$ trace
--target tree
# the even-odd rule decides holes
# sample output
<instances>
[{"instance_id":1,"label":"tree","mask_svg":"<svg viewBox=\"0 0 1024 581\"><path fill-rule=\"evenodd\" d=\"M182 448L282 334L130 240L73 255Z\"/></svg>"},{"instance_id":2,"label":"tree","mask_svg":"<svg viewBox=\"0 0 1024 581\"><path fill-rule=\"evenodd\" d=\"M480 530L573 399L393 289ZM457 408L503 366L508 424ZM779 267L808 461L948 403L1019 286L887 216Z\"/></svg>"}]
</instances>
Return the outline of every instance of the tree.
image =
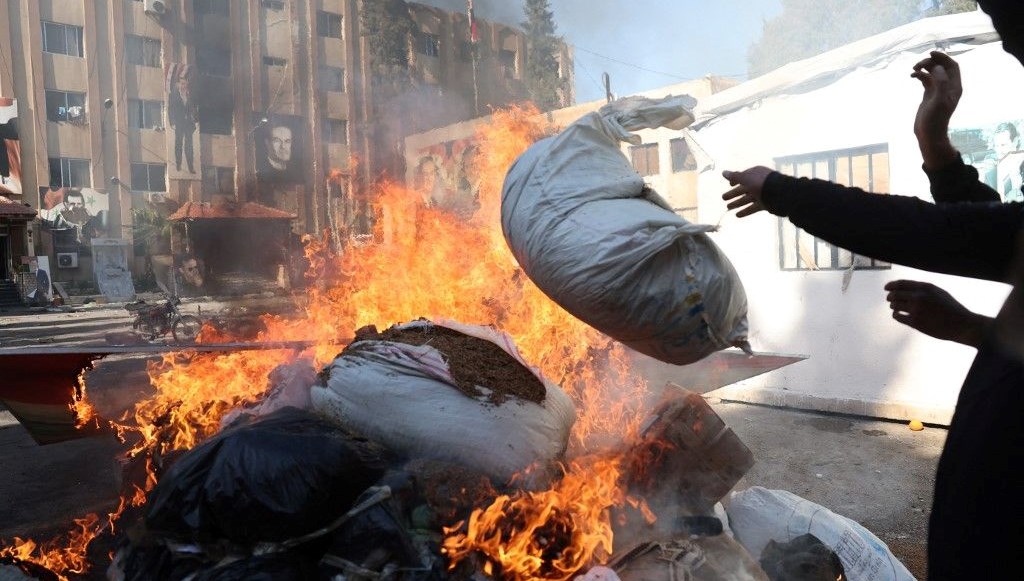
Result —
<instances>
[{"instance_id":1,"label":"tree","mask_svg":"<svg viewBox=\"0 0 1024 581\"><path fill-rule=\"evenodd\" d=\"M416 28L405 0L363 0L360 14L361 35L367 38L368 52L373 69L374 85L389 85L397 92L410 84L409 58L410 42Z\"/></svg>"},{"instance_id":2,"label":"tree","mask_svg":"<svg viewBox=\"0 0 1024 581\"><path fill-rule=\"evenodd\" d=\"M526 55L525 80L528 92L535 105L544 112L561 106L560 94L564 87L564 81L559 75L559 63L556 55L560 48L560 39L555 36L556 28L554 17L548 0L525 0L524 9L526 19L522 25L526 34L527 48Z\"/></svg>"},{"instance_id":3,"label":"tree","mask_svg":"<svg viewBox=\"0 0 1024 581\"><path fill-rule=\"evenodd\" d=\"M840 46L890 29L923 17L972 10L977 6L973 0L903 0L864 0L858 3L846 0L782 0L782 13L764 22L761 38L748 48L748 76L753 78L790 62L810 57Z\"/></svg>"}]
</instances>

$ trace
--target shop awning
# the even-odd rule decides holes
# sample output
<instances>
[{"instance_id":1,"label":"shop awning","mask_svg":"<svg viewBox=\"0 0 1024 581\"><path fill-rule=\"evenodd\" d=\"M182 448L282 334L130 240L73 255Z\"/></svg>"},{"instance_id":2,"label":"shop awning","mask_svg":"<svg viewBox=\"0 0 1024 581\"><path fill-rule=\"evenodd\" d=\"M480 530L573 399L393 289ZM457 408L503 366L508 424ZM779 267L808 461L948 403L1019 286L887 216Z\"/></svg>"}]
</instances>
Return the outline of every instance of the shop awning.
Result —
<instances>
[{"instance_id":1,"label":"shop awning","mask_svg":"<svg viewBox=\"0 0 1024 581\"><path fill-rule=\"evenodd\" d=\"M16 202L4 196L0 196L0 218L4 218L12 220L27 221L34 219L37 214L36 210L22 203Z\"/></svg>"},{"instance_id":2,"label":"shop awning","mask_svg":"<svg viewBox=\"0 0 1024 581\"><path fill-rule=\"evenodd\" d=\"M234 219L255 220L292 220L298 217L294 214L252 202L223 202L214 204L207 202L187 202L166 219L173 221L228 220Z\"/></svg>"}]
</instances>

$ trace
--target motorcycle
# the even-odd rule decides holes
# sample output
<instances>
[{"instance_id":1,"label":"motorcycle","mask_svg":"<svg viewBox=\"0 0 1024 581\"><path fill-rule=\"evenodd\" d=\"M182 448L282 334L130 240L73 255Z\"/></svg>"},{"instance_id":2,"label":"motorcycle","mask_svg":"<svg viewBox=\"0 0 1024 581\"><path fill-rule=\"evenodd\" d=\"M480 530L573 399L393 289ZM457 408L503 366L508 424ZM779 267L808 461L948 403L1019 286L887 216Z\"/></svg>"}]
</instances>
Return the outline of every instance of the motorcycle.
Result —
<instances>
[{"instance_id":1,"label":"motorcycle","mask_svg":"<svg viewBox=\"0 0 1024 581\"><path fill-rule=\"evenodd\" d=\"M194 342L202 327L202 321L198 316L180 313L177 307L181 304L181 300L176 296L171 296L162 304L147 303L141 299L125 306L126 310L134 316L132 324L133 330L143 335L151 341L163 336L170 332L177 343Z\"/></svg>"}]
</instances>

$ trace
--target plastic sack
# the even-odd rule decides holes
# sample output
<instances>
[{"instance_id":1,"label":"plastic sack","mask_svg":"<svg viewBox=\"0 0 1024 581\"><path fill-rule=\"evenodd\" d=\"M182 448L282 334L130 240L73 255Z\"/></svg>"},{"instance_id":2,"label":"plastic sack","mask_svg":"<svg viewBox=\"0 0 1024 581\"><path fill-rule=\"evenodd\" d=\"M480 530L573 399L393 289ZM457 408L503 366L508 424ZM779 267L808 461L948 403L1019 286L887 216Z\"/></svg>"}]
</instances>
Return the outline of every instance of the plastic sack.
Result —
<instances>
[{"instance_id":1,"label":"plastic sack","mask_svg":"<svg viewBox=\"0 0 1024 581\"><path fill-rule=\"evenodd\" d=\"M428 345L415 345L386 341L357 341L325 368L326 385L312 387L311 393L314 409L323 414L410 459L420 458L450 461L477 470L498 482L507 482L513 475L537 462L543 464L560 458L566 449L571 428L575 420L575 407L567 394L525 363L508 336L489 327L462 325L450 321L440 325L467 335L492 342L529 369L545 386L545 398L540 404L513 397L499 405L468 396L457 390L447 363L441 353ZM424 321L401 326L432 325Z\"/></svg>"},{"instance_id":2,"label":"plastic sack","mask_svg":"<svg viewBox=\"0 0 1024 581\"><path fill-rule=\"evenodd\" d=\"M558 135L535 143L509 169L503 187L501 212L504 237L522 268L541 290L562 307L591 326L638 351L665 362L680 365L694 362L725 347L738 346L747 350L747 299L735 269L706 233L716 227L693 224L678 216L664 199L648 187L619 148L621 140L638 145L641 139L629 131L660 127L681 129L691 123L694 100L686 95L655 100L642 97L623 98L577 120Z\"/></svg>"},{"instance_id":3,"label":"plastic sack","mask_svg":"<svg viewBox=\"0 0 1024 581\"><path fill-rule=\"evenodd\" d=\"M315 564L307 562L294 554L286 553L276 553L245 558L217 567L205 570L192 577L189 581L305 581L316 577L316 569Z\"/></svg>"},{"instance_id":4,"label":"plastic sack","mask_svg":"<svg viewBox=\"0 0 1024 581\"><path fill-rule=\"evenodd\" d=\"M311 359L299 359L293 362L280 365L273 369L268 376L268 380L271 386L264 397L256 403L249 406L237 408L226 414L221 421L221 428L228 427L244 415L259 417L265 416L285 407L292 407L302 409L310 409L312 405L310 398L310 387L316 382L316 370Z\"/></svg>"},{"instance_id":5,"label":"plastic sack","mask_svg":"<svg viewBox=\"0 0 1024 581\"><path fill-rule=\"evenodd\" d=\"M881 540L856 522L836 514L821 506L786 491L753 487L732 495L730 501L726 506L731 526L737 538L755 558L760 559L763 551L770 541L787 543L804 534L813 535L838 555L849 581L912 581L914 577Z\"/></svg>"},{"instance_id":6,"label":"plastic sack","mask_svg":"<svg viewBox=\"0 0 1024 581\"><path fill-rule=\"evenodd\" d=\"M191 451L178 460L149 494L145 523L150 532L197 542L226 539L242 545L286 540L323 527L345 512L360 493L379 479L389 465L383 449L364 439L350 434L308 412L294 408L285 408L263 418L248 421L244 419Z\"/></svg>"}]
</instances>

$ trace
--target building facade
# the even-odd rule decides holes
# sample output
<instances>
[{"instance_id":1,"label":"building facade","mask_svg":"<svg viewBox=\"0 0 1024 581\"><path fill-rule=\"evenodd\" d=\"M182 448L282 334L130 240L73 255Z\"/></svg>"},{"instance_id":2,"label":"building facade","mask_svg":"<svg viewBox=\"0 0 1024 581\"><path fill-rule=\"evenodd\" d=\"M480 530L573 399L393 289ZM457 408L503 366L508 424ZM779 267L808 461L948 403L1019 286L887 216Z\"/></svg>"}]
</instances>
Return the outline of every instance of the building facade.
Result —
<instances>
[{"instance_id":1,"label":"building facade","mask_svg":"<svg viewBox=\"0 0 1024 581\"><path fill-rule=\"evenodd\" d=\"M381 135L400 140L407 134L473 117L478 111L524 99L525 37L515 28L479 21L471 38L468 16L412 3L406 7L416 27L408 40L408 81L401 92L382 97L372 79L373 67L360 17L363 0L0 0L0 96L18 101L22 195L11 198L39 209L39 217L26 232L28 252L49 256L57 280L92 280L90 244L93 239L122 240L132 257L148 252L133 225L133 209L180 205L186 202L254 202L296 215L292 231L311 234L339 224L330 214L350 204L350 192L388 173L401 177L401 169L381 167ZM571 57L567 49L559 56L567 79L571 81ZM404 120L383 133L378 126L394 118L415 119L415 127ZM141 270L142 262L129 258L133 270ZM571 82L562 99L572 101ZM188 242L174 241L176 253Z\"/></svg>"}]
</instances>

